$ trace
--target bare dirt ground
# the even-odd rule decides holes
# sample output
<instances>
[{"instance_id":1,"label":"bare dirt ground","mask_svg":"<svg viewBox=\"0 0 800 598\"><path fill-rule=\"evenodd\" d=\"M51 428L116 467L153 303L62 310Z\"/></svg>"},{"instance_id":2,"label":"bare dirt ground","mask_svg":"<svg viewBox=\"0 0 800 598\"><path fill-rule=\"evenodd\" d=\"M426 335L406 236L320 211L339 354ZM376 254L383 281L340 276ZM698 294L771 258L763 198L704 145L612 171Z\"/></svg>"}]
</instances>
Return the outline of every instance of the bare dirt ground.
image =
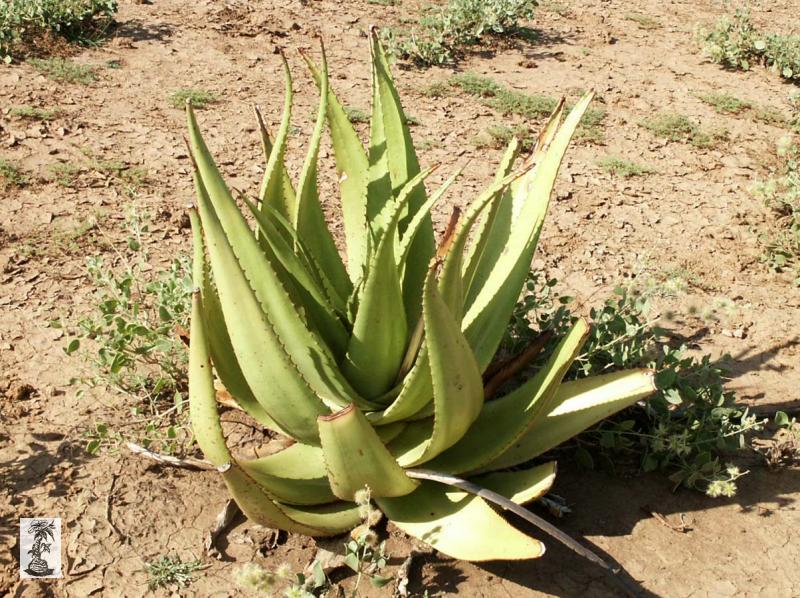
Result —
<instances>
[{"instance_id":1,"label":"bare dirt ground","mask_svg":"<svg viewBox=\"0 0 800 598\"><path fill-rule=\"evenodd\" d=\"M658 278L679 270L688 282L686 291L658 306L678 313L675 330L692 338L696 349L735 357L732 387L742 401L764 407L798 400L800 295L795 287L759 262L758 232L767 220L763 206L746 189L768 170L781 129L744 118L719 115L695 97L698 92L729 91L752 102L780 105L788 87L768 71L729 72L703 58L693 36L695 25L713 23L727 8L719 1L567 0L562 11L540 9L532 26L541 32L540 43L520 41L470 55L457 69L485 74L518 90L558 95L595 87L607 111L603 144L574 143L562 171L538 258L541 265L587 306L602 300L616 283L643 272ZM82 174L73 189L43 180L0 193L0 492L0 595L135 596L150 594L142 564L168 553L206 561L194 584L174 595L236 596L233 572L243 562L304 564L314 555L315 541L294 536L274 549L264 549L265 532L242 520L228 533L222 561L204 558L203 537L227 497L217 475L161 468L125 453L88 456L82 434L100 415L125 417L119 396L78 396L68 382L84 366L63 353L64 332L49 326L50 320L75 318L93 306L84 259L122 241L121 222L130 198L102 174ZM317 95L296 50L317 51L313 32L324 34L335 88L350 106L369 107L369 57L364 32L370 23L393 25L417 9L415 2L386 7L365 2L158 0L148 4L121 1L118 30L109 44L79 52L78 62L96 65L118 60L121 69L100 69L100 79L89 86L53 83L24 64L0 68L0 155L43 177L52 163L85 160L85 152L146 169L150 183L139 191L138 204L157 216L148 235L156 262L165 263L191 245L180 215L192 194L182 112L167 105L167 94L180 87L204 88L219 94L223 101L199 114L206 137L233 186L252 190L259 179L260 150L249 107L258 103L275 127L283 101L277 45L284 47L296 75L295 125L290 166L297 175ZM682 490L674 493L661 475L625 479L578 471L565 462L555 488L575 509L560 525L617 559L651 596L800 596L800 512L800 469L767 470L755 457L735 499L719 500ZM426 554L412 570L412 594L483 596L617 596L602 572L550 541L547 554L540 561L473 565ZM474 149L469 140L500 118L470 97L425 98L416 90L452 74L451 68L395 71L408 112L421 121L414 129L423 163L441 162L443 176L469 158L470 168L451 196L451 205L464 203L491 178L501 151ZM65 577L59 581L21 584L17 578L17 517L60 516L64 525ZM636 123L660 109L684 112L708 128L728 128L730 140L707 149L659 140ZM796 0L778 0L753 4L756 22L783 31L797 18ZM595 162L604 155L622 155L654 166L656 174L622 180L603 173ZM21 105L60 106L65 112L49 124L35 124L10 115L7 108ZM63 237L101 213L100 231L66 244ZM413 545L395 533L388 544L396 567ZM725 304L717 322L690 316L689 309ZM646 31L624 17L634 12L658 19L664 27ZM692 531L678 533L647 513L654 510L676 523L682 513ZM326 150L324 178L331 179L332 161ZM438 221L440 231L451 206L445 205ZM741 328L743 339L722 333Z\"/></svg>"}]
</instances>

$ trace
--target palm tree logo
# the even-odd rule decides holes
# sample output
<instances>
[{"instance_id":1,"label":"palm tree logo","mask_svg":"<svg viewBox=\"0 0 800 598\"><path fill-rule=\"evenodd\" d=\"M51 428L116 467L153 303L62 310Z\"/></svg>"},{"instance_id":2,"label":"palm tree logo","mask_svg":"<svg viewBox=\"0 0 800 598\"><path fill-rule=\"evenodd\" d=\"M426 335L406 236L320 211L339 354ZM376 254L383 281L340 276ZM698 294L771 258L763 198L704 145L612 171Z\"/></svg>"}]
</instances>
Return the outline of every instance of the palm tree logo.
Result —
<instances>
[{"instance_id":1,"label":"palm tree logo","mask_svg":"<svg viewBox=\"0 0 800 598\"><path fill-rule=\"evenodd\" d=\"M42 555L45 553L50 553L50 548L55 539L56 526L53 520L46 520L34 519L30 524L26 532L32 535L34 541L32 547L27 551L32 557L25 571L32 576L39 577L50 576L53 572L53 568L50 567L47 561Z\"/></svg>"}]
</instances>

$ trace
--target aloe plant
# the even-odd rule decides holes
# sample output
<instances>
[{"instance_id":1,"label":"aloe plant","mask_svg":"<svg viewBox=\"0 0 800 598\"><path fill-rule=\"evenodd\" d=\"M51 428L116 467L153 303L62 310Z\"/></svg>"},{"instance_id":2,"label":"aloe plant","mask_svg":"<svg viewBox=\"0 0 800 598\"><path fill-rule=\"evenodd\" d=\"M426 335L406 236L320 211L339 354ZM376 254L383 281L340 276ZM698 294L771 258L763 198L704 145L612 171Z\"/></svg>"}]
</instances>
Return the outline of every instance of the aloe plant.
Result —
<instances>
[{"instance_id":1,"label":"aloe plant","mask_svg":"<svg viewBox=\"0 0 800 598\"><path fill-rule=\"evenodd\" d=\"M216 466L243 513L262 525L314 536L338 535L361 523L354 495L366 487L384 514L400 529L457 559L478 560L534 558L543 554L543 544L507 523L484 499L436 480L465 480L521 505L538 499L553 483L556 463L526 464L596 422L653 392L652 374L644 369L561 383L588 334L587 322L579 320L532 378L500 398L493 395L500 374L493 360L532 261L560 162L593 94L586 94L565 117L563 101L547 123L531 156L515 169L519 145L512 141L492 182L437 247L430 212L456 178L455 174L429 196L423 182L434 169L421 170L383 49L374 31L371 36L373 95L369 146L365 150L329 82L324 48L320 66L304 55L322 98L297 186L289 178L284 160L292 106L292 79L284 58L286 97L281 126L273 139L257 112L267 164L258 196L234 198L214 162L188 105L189 144L195 165L196 205L191 211L194 237L194 285L189 372L191 416L196 438L207 459ZM223 389L261 426L295 441L281 451L252 460L233 455L226 444L218 413L218 393ZM318 152L326 124L330 133L339 181L346 259L342 259L324 217L317 185Z\"/></svg>"}]
</instances>

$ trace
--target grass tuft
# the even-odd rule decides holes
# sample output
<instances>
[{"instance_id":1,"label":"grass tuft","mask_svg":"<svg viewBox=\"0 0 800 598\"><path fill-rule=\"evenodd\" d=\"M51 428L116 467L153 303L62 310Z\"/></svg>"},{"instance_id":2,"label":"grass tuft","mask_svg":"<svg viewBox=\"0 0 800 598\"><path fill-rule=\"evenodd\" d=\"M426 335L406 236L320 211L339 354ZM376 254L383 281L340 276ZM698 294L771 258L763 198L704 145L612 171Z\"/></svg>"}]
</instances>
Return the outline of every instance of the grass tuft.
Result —
<instances>
[{"instance_id":1,"label":"grass tuft","mask_svg":"<svg viewBox=\"0 0 800 598\"><path fill-rule=\"evenodd\" d=\"M698 98L705 103L711 105L718 113L739 114L751 108L753 104L748 101L742 100L731 94L726 92L710 92L712 93L699 94Z\"/></svg>"},{"instance_id":2,"label":"grass tuft","mask_svg":"<svg viewBox=\"0 0 800 598\"><path fill-rule=\"evenodd\" d=\"M43 59L37 58L31 58L27 62L35 69L51 80L59 82L88 85L97 80L97 74L95 70L92 66L78 64L69 59L56 57Z\"/></svg>"},{"instance_id":3,"label":"grass tuft","mask_svg":"<svg viewBox=\"0 0 800 598\"><path fill-rule=\"evenodd\" d=\"M633 161L614 156L608 156L598 160L596 162L604 171L616 176L627 178L655 173L656 170L646 165L639 164Z\"/></svg>"},{"instance_id":4,"label":"grass tuft","mask_svg":"<svg viewBox=\"0 0 800 598\"><path fill-rule=\"evenodd\" d=\"M62 112L59 108L49 109L38 108L29 106L13 107L10 113L11 115L32 120L45 121L50 121L59 116Z\"/></svg>"},{"instance_id":5,"label":"grass tuft","mask_svg":"<svg viewBox=\"0 0 800 598\"><path fill-rule=\"evenodd\" d=\"M23 186L29 182L29 176L16 163L0 158L0 187L11 186L19 187Z\"/></svg>"},{"instance_id":6,"label":"grass tuft","mask_svg":"<svg viewBox=\"0 0 800 598\"><path fill-rule=\"evenodd\" d=\"M169 102L172 107L178 109L184 109L188 100L195 109L203 109L210 105L218 102L219 100L217 96L211 92L206 90L189 88L183 88L176 91L169 96Z\"/></svg>"},{"instance_id":7,"label":"grass tuft","mask_svg":"<svg viewBox=\"0 0 800 598\"><path fill-rule=\"evenodd\" d=\"M652 30L661 28L662 26L661 22L654 18L649 16L637 13L629 13L625 15L625 19L636 23L641 29Z\"/></svg>"},{"instance_id":8,"label":"grass tuft","mask_svg":"<svg viewBox=\"0 0 800 598\"><path fill-rule=\"evenodd\" d=\"M346 115L348 119L352 123L364 123L369 122L370 117L368 113L363 110L359 108L348 106L344 106L343 108Z\"/></svg>"},{"instance_id":9,"label":"grass tuft","mask_svg":"<svg viewBox=\"0 0 800 598\"><path fill-rule=\"evenodd\" d=\"M203 567L200 561L192 561L184 562L177 556L173 557L166 555L157 560L144 565L149 577L148 585L151 591L161 587L177 586L180 588L185 588L193 582L192 573Z\"/></svg>"},{"instance_id":10,"label":"grass tuft","mask_svg":"<svg viewBox=\"0 0 800 598\"><path fill-rule=\"evenodd\" d=\"M643 120L639 124L657 136L675 142L685 142L699 148L707 148L715 146L718 142L728 140L728 134L726 130L704 131L698 125L687 116L679 113L663 112Z\"/></svg>"}]
</instances>

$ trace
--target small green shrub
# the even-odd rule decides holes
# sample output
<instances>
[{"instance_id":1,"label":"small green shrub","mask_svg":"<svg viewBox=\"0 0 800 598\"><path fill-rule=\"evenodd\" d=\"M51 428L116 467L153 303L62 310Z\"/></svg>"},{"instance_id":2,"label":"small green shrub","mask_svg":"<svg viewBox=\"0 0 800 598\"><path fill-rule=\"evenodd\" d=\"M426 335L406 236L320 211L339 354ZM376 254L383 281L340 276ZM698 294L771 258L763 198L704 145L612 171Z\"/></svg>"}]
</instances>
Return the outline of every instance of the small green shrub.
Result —
<instances>
[{"instance_id":1,"label":"small green shrub","mask_svg":"<svg viewBox=\"0 0 800 598\"><path fill-rule=\"evenodd\" d=\"M0 158L0 188L8 186L13 186L18 187L23 186L29 182L29 177L20 166L13 162Z\"/></svg>"},{"instance_id":2,"label":"small green shrub","mask_svg":"<svg viewBox=\"0 0 800 598\"><path fill-rule=\"evenodd\" d=\"M754 27L750 21L750 13L748 9L740 9L735 11L732 19L726 16L718 21L713 30L701 32L702 38L705 44L705 50L714 61L730 68L748 70L755 64L762 64L789 81L800 81L800 35L785 35L761 32Z\"/></svg>"},{"instance_id":3,"label":"small green shrub","mask_svg":"<svg viewBox=\"0 0 800 598\"><path fill-rule=\"evenodd\" d=\"M677 113L662 112L640 122L641 126L650 131L655 135L674 142L685 142L699 148L708 148L729 137L726 130L707 131L702 130L699 125L685 115Z\"/></svg>"},{"instance_id":4,"label":"small green shrub","mask_svg":"<svg viewBox=\"0 0 800 598\"><path fill-rule=\"evenodd\" d=\"M108 386L134 399L133 411L141 418L141 428L132 432L140 443L147 446L158 440L161 451L173 453L190 437L183 407L187 385L185 370L187 359L186 347L176 331L187 326L193 287L186 256L176 258L167 269L154 270L149 264L149 255L144 245L144 239L149 227L145 218L133 210L127 220L128 236L125 251L119 253L120 263L112 265L99 256L87 259L87 269L95 287L96 310L80 319L75 326L75 332L64 350L68 355L79 354L94 368L91 377L73 381L82 384L81 394L98 385ZM120 435L102 425L88 434L90 453L121 439Z\"/></svg>"},{"instance_id":5,"label":"small green shrub","mask_svg":"<svg viewBox=\"0 0 800 598\"><path fill-rule=\"evenodd\" d=\"M617 288L614 297L590 312L592 328L583 352L567 375L568 380L633 367L647 367L655 370L658 393L647 402L630 408L579 436L574 447L576 459L586 467L600 466L615 472L630 462L642 471L663 470L673 483L701 490L712 496L730 496L736 492L736 479L744 474L725 460L737 450L746 447L748 434L761 429L765 423L734 403L734 395L724 389L725 371L720 362L712 362L708 354L698 358L688 355L686 346L673 346L665 332L648 316L650 299L658 293L658 287L651 287L644 293L631 288ZM547 331L554 333L547 346L558 341L575 318L570 307L573 298L557 294L555 279L541 280L538 274L532 271L526 284L526 290L516 308L502 348L506 355L516 355Z\"/></svg>"},{"instance_id":6,"label":"small green shrub","mask_svg":"<svg viewBox=\"0 0 800 598\"><path fill-rule=\"evenodd\" d=\"M0 5L0 57L9 63L13 56L20 52L24 54L25 48L36 38L46 34L54 34L79 43L90 43L102 37L113 22L113 17L118 8L118 0L4 0Z\"/></svg>"},{"instance_id":7,"label":"small green shrub","mask_svg":"<svg viewBox=\"0 0 800 598\"><path fill-rule=\"evenodd\" d=\"M60 108L46 109L28 106L18 107L12 108L11 115L32 120L37 120L45 122L50 121L54 119L61 114Z\"/></svg>"},{"instance_id":8,"label":"small green shrub","mask_svg":"<svg viewBox=\"0 0 800 598\"><path fill-rule=\"evenodd\" d=\"M161 587L176 586L180 588L185 588L190 585L193 580L192 574L197 570L202 568L202 563L198 560L183 562L180 557L165 555L157 560L149 563L145 563L145 570L148 574L149 578L148 585L151 591Z\"/></svg>"},{"instance_id":9,"label":"small green shrub","mask_svg":"<svg viewBox=\"0 0 800 598\"><path fill-rule=\"evenodd\" d=\"M175 91L169 97L169 104L174 108L184 110L187 102L190 101L193 107L197 109L202 109L219 101L218 97L213 93L207 90L187 88L183 88Z\"/></svg>"},{"instance_id":10,"label":"small green shrub","mask_svg":"<svg viewBox=\"0 0 800 598\"><path fill-rule=\"evenodd\" d=\"M613 156L608 156L598 160L597 164L605 171L616 176L627 178L655 173L654 169L648 166L636 163L636 162L622 158Z\"/></svg>"},{"instance_id":11,"label":"small green shrub","mask_svg":"<svg viewBox=\"0 0 800 598\"><path fill-rule=\"evenodd\" d=\"M705 103L711 105L718 113L739 114L751 108L753 103L742 100L731 94L726 92L711 92L709 93L699 94L698 98Z\"/></svg>"},{"instance_id":12,"label":"small green shrub","mask_svg":"<svg viewBox=\"0 0 800 598\"><path fill-rule=\"evenodd\" d=\"M541 119L549 116L559 103L555 97L538 94L528 94L510 89L496 82L492 79L469 72L455 76L450 79L450 86L480 99L481 103L494 109L504 115L520 116L527 120L532 119ZM589 108L581 119L581 123L576 133L576 139L598 143L602 141L603 135L601 124L605 117L605 111L598 108ZM528 125L519 125L524 128ZM533 140L529 141L530 146Z\"/></svg>"},{"instance_id":13,"label":"small green shrub","mask_svg":"<svg viewBox=\"0 0 800 598\"><path fill-rule=\"evenodd\" d=\"M93 82L97 79L97 74L95 69L91 66L78 64L66 58L52 58L44 59L32 58L27 61L32 67L51 80L59 82L72 83L87 85Z\"/></svg>"},{"instance_id":14,"label":"small green shrub","mask_svg":"<svg viewBox=\"0 0 800 598\"><path fill-rule=\"evenodd\" d=\"M485 36L513 33L518 29L520 20L532 18L534 9L538 4L537 0L449 0L445 7L432 7L427 14L420 19L417 25L407 32L396 32L390 29L385 29L383 35L390 51L421 66L427 66L453 62L465 47L479 43Z\"/></svg>"},{"instance_id":15,"label":"small green shrub","mask_svg":"<svg viewBox=\"0 0 800 598\"><path fill-rule=\"evenodd\" d=\"M625 19L634 22L642 29L650 30L654 29L658 29L662 27L661 22L654 18L649 16L637 13L629 13L625 15Z\"/></svg>"},{"instance_id":16,"label":"small green shrub","mask_svg":"<svg viewBox=\"0 0 800 598\"><path fill-rule=\"evenodd\" d=\"M352 123L362 123L369 122L370 117L368 113L361 109L354 107L348 106L344 106L343 108L348 119Z\"/></svg>"},{"instance_id":17,"label":"small green shrub","mask_svg":"<svg viewBox=\"0 0 800 598\"><path fill-rule=\"evenodd\" d=\"M781 161L779 166L771 176L755 185L753 192L764 201L776 217L777 231L771 234L762 235L762 240L766 248L764 260L773 271L793 273L795 284L800 285L800 147L792 143L791 139L787 137L779 142L778 153Z\"/></svg>"}]
</instances>

